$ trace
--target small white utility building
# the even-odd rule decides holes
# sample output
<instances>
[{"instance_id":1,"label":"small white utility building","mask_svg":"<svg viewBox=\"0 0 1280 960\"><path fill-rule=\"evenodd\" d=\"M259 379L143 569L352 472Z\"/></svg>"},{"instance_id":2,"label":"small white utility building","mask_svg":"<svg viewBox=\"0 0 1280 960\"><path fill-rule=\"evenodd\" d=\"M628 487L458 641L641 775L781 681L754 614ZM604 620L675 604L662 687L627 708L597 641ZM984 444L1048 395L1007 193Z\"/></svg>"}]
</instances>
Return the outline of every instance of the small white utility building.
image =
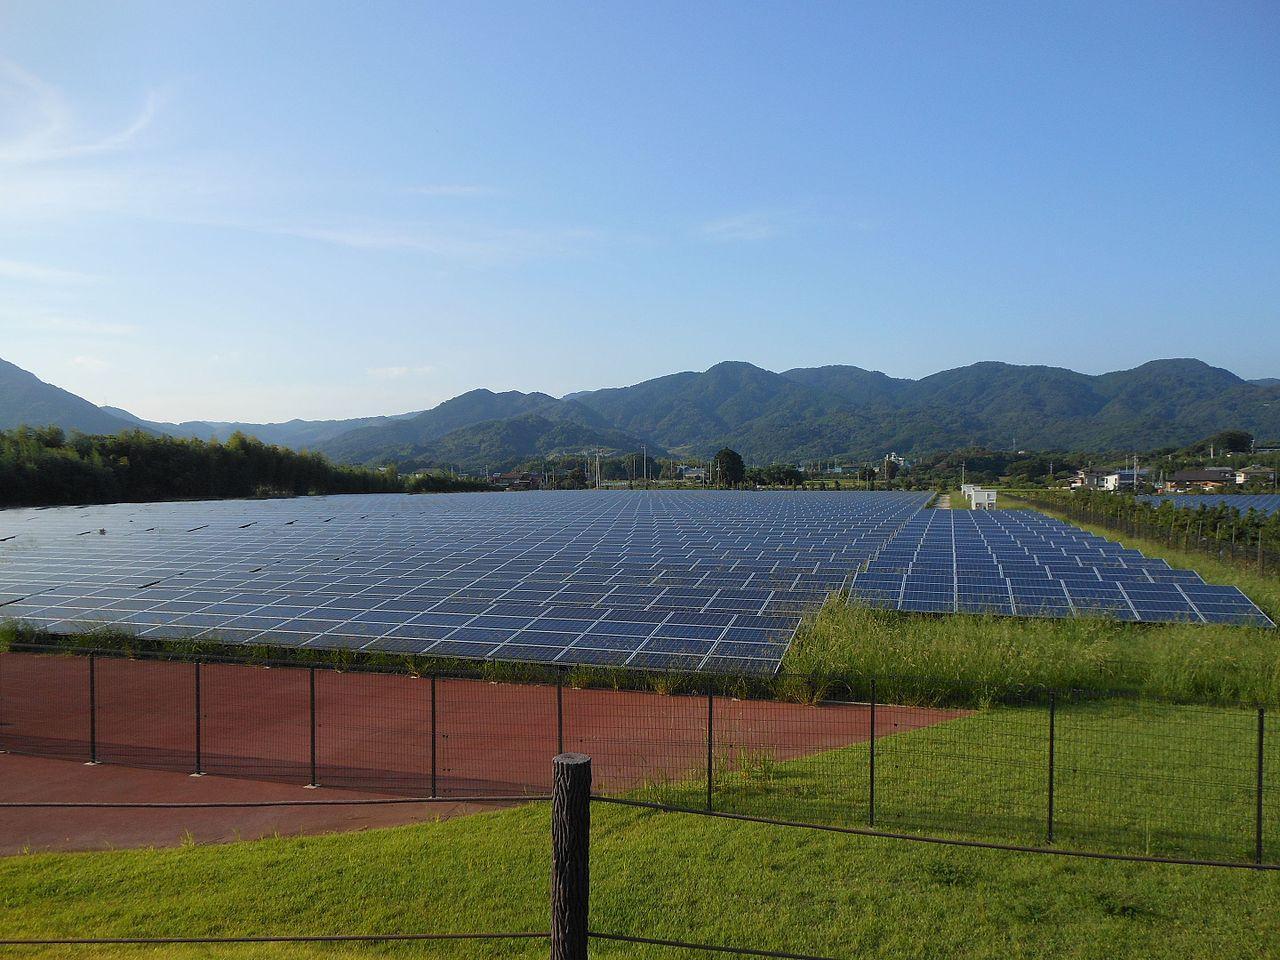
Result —
<instances>
[{"instance_id":1,"label":"small white utility building","mask_svg":"<svg viewBox=\"0 0 1280 960\"><path fill-rule=\"evenodd\" d=\"M966 484L969 488L966 492L971 508L987 510L996 508L997 491L986 489Z\"/></svg>"}]
</instances>

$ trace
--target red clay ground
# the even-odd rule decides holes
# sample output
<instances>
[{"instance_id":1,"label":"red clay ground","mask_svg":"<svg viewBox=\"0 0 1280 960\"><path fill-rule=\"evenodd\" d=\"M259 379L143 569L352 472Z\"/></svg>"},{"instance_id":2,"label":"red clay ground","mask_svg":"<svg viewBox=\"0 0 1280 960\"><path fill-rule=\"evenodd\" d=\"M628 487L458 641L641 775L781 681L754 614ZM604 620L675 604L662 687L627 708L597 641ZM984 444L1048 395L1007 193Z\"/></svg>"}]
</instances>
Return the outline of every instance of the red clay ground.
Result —
<instances>
[{"instance_id":1,"label":"red clay ground","mask_svg":"<svg viewBox=\"0 0 1280 960\"><path fill-rule=\"evenodd\" d=\"M322 792L297 788L311 779L311 674L307 669L205 664L200 669L199 749L201 769L216 776L188 778L196 763L195 665L97 657L91 679L87 657L0 653L0 750L61 760L31 764L15 756L3 757L1 799L193 799L225 790L214 799L316 798ZM597 790L626 790L649 782L703 775L707 758L708 702L705 697L564 688L558 710L555 686L317 670L315 674L315 778L324 788L369 791L368 796L425 795L456 796L539 794L550 792L550 759L561 749L590 754ZM0 850L22 849L32 838L74 849L180 842L188 828L197 840L381 825L430 818L445 812L435 803L429 809L392 807L231 811L132 812L0 811ZM788 759L864 741L869 737L870 709L860 704L806 705L716 697L711 706L715 763L732 765L742 754ZM879 705L876 738L962 716L962 711ZM94 740L100 765L85 768Z\"/></svg>"},{"instance_id":2,"label":"red clay ground","mask_svg":"<svg viewBox=\"0 0 1280 960\"><path fill-rule=\"evenodd\" d=\"M443 802L426 804L208 809L0 809L0 855L56 850L93 850L250 840L275 835L326 833L383 827L461 815L504 805ZM185 774L109 765L87 766L79 762L0 754L0 801L182 802L346 799L389 796L366 791L328 788L306 789L296 785L213 776L195 778Z\"/></svg>"}]
</instances>

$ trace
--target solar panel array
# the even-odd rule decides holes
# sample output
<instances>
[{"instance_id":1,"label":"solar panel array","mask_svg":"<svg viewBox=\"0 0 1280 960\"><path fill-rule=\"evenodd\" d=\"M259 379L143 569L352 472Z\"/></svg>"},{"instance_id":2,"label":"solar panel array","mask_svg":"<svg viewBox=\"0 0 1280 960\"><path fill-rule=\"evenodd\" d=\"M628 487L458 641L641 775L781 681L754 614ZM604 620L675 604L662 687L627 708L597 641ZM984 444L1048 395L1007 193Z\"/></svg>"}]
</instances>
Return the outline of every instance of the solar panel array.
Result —
<instances>
[{"instance_id":1,"label":"solar panel array","mask_svg":"<svg viewBox=\"0 0 1280 960\"><path fill-rule=\"evenodd\" d=\"M1280 494L1174 494L1170 495L1141 495L1137 499L1158 505L1163 502L1170 501L1178 508L1197 509L1202 506L1212 509L1222 505L1236 509L1242 516L1251 510L1270 516L1280 511Z\"/></svg>"},{"instance_id":2,"label":"solar panel array","mask_svg":"<svg viewBox=\"0 0 1280 960\"><path fill-rule=\"evenodd\" d=\"M1235 587L1206 584L1194 571L1173 569L1166 563L1037 512L1021 510L965 511L921 510L852 582L849 595L870 605L904 611L940 613L960 612L1039 617L1103 616L1128 621L1222 623L1273 626L1269 618Z\"/></svg>"},{"instance_id":3,"label":"solar panel array","mask_svg":"<svg viewBox=\"0 0 1280 960\"><path fill-rule=\"evenodd\" d=\"M146 637L552 663L755 673L775 672L802 616L838 589L877 607L932 613L973 612L1026 616L1104 615L1124 620L1271 623L1244 595L1032 511L925 511L928 493L655 491L353 496L281 500L138 504L0 511L0 619L17 619L65 635L110 626Z\"/></svg>"},{"instance_id":4,"label":"solar panel array","mask_svg":"<svg viewBox=\"0 0 1280 960\"><path fill-rule=\"evenodd\" d=\"M929 500L925 493L740 494L707 492L549 493L334 497L291 500L147 504L0 512L0 604L0 617L18 618L58 633L78 633L95 626L116 626L143 636L571 664L743 672L775 672L803 613L840 588Z\"/></svg>"}]
</instances>

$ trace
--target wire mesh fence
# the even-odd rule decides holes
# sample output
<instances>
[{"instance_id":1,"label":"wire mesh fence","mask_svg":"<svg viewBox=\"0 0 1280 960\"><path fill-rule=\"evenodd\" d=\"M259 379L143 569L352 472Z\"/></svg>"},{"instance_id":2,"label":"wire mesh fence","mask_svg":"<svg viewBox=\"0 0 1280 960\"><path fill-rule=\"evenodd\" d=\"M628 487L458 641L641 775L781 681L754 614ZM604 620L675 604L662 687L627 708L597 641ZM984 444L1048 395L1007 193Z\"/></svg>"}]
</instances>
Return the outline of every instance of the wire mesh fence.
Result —
<instances>
[{"instance_id":1,"label":"wire mesh fence","mask_svg":"<svg viewBox=\"0 0 1280 960\"><path fill-rule=\"evenodd\" d=\"M1280 862L1280 733L1275 716L1260 709L1194 706L1067 691L1028 690L997 705L976 707L966 690L936 691L928 706L899 703L900 678L877 678L832 688L819 704L731 697L705 678L685 677L671 685L681 693L573 687L552 670L539 682L498 682L461 670L427 676L311 666L273 666L102 653L0 652L0 750L70 760L379 791L402 796L539 796L550 791L550 758L567 750L592 756L597 792L678 807L818 824L1143 854Z\"/></svg>"}]
</instances>

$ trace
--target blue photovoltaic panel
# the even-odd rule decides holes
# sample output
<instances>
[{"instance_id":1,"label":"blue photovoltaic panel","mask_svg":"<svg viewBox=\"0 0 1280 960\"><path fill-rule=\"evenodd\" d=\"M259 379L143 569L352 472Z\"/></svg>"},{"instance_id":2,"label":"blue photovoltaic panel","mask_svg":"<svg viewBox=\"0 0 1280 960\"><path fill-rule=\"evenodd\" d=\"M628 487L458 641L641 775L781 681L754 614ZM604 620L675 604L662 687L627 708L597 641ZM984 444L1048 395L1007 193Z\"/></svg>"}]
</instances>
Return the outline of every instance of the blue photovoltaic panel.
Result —
<instances>
[{"instance_id":1,"label":"blue photovoltaic panel","mask_svg":"<svg viewBox=\"0 0 1280 960\"><path fill-rule=\"evenodd\" d=\"M735 493L662 491L333 497L283 500L113 505L0 512L0 616L18 619L60 634L108 626L151 637L539 662L768 673L776 670L802 616L848 582L929 501L929 493Z\"/></svg>"},{"instance_id":2,"label":"blue photovoltaic panel","mask_svg":"<svg viewBox=\"0 0 1280 960\"><path fill-rule=\"evenodd\" d=\"M853 580L849 588L851 598L873 606L916 612L960 612L1037 617L1100 616L1123 621L1232 623L1271 626L1271 620L1235 587L1206 585L1194 571L1171 569L1164 561L1145 558L1141 554L1034 511L964 511L922 510L904 524L901 531Z\"/></svg>"},{"instance_id":3,"label":"blue photovoltaic panel","mask_svg":"<svg viewBox=\"0 0 1280 960\"><path fill-rule=\"evenodd\" d=\"M950 511L925 509L928 493L734 493L665 491L361 496L284 500L143 504L0 511L0 615L68 635L106 626L150 637L553 663L770 673L776 671L801 617L838 589L868 607L925 613L970 613L1040 617L1100 616L1129 621L1273 624L1235 587L1207 585L1197 576L1033 511Z\"/></svg>"}]
</instances>

